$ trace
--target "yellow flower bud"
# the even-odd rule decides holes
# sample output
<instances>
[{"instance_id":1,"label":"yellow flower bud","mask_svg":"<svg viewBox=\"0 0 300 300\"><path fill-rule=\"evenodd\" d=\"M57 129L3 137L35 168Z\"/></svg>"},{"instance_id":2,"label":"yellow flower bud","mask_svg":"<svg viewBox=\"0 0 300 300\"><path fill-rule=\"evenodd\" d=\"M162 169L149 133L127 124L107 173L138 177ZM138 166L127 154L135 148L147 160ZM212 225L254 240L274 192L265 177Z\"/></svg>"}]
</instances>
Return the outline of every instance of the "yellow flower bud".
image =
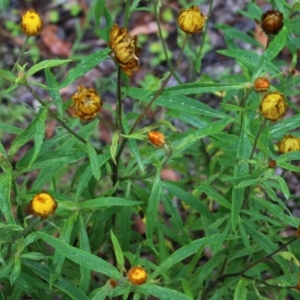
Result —
<instances>
[{"instance_id":1,"label":"yellow flower bud","mask_svg":"<svg viewBox=\"0 0 300 300\"><path fill-rule=\"evenodd\" d=\"M282 28L284 24L283 23L283 14L277 11L273 10L269 10L264 13L261 18L261 26L264 32L268 35L273 34L271 35L276 35Z\"/></svg>"},{"instance_id":2,"label":"yellow flower bud","mask_svg":"<svg viewBox=\"0 0 300 300\"><path fill-rule=\"evenodd\" d=\"M165 144L166 143L166 139L165 135L160 132L156 131L152 131L148 132L148 139L151 144L159 148L163 147Z\"/></svg>"},{"instance_id":3,"label":"yellow flower bud","mask_svg":"<svg viewBox=\"0 0 300 300\"><path fill-rule=\"evenodd\" d=\"M147 272L142 267L138 266L134 267L132 267L128 272L127 276L130 283L134 285L139 285L143 284L147 280L148 276Z\"/></svg>"},{"instance_id":4,"label":"yellow flower bud","mask_svg":"<svg viewBox=\"0 0 300 300\"><path fill-rule=\"evenodd\" d=\"M258 77L254 82L253 87L254 85L254 90L257 92L263 92L267 91L270 87L270 83L268 79L264 77Z\"/></svg>"},{"instance_id":5,"label":"yellow flower bud","mask_svg":"<svg viewBox=\"0 0 300 300\"><path fill-rule=\"evenodd\" d=\"M29 214L41 217L42 218L46 218L49 216L54 214L57 207L57 204L54 198L49 194L45 192L43 192L34 196L29 205L27 209Z\"/></svg>"},{"instance_id":6,"label":"yellow flower bud","mask_svg":"<svg viewBox=\"0 0 300 300\"><path fill-rule=\"evenodd\" d=\"M264 96L260 105L260 111L264 118L271 121L275 122L282 118L285 114L286 111L288 107L285 101L285 99L284 95L278 92L273 92L269 93Z\"/></svg>"},{"instance_id":7,"label":"yellow flower bud","mask_svg":"<svg viewBox=\"0 0 300 300\"><path fill-rule=\"evenodd\" d=\"M27 11L22 17L22 20L20 24L20 26L23 32L28 36L35 36L39 34L42 29L43 22L38 13L33 10L29 10L31 11Z\"/></svg>"},{"instance_id":8,"label":"yellow flower bud","mask_svg":"<svg viewBox=\"0 0 300 300\"><path fill-rule=\"evenodd\" d=\"M278 143L278 149L281 154L293 151L300 151L300 139L295 137L292 135L285 135L283 139Z\"/></svg>"},{"instance_id":9,"label":"yellow flower bud","mask_svg":"<svg viewBox=\"0 0 300 300\"><path fill-rule=\"evenodd\" d=\"M92 88L87 88L79 84L78 88L78 92L77 92L72 96L73 104L70 108L74 110L73 116L78 117L79 117L81 121L90 120L94 119L100 111L103 103L97 92Z\"/></svg>"},{"instance_id":10,"label":"yellow flower bud","mask_svg":"<svg viewBox=\"0 0 300 300\"><path fill-rule=\"evenodd\" d=\"M128 32L128 28L121 28L115 23L110 32L110 40L108 44L112 51L111 56L115 58L115 59L119 64L122 70L129 76L131 76L133 72L139 70L139 65L138 65L141 48L137 47L137 36L131 37Z\"/></svg>"},{"instance_id":11,"label":"yellow flower bud","mask_svg":"<svg viewBox=\"0 0 300 300\"><path fill-rule=\"evenodd\" d=\"M186 33L191 34L199 32L203 29L205 23L207 18L206 16L202 14L198 6L192 6L188 9L181 9L177 19L180 29Z\"/></svg>"}]
</instances>

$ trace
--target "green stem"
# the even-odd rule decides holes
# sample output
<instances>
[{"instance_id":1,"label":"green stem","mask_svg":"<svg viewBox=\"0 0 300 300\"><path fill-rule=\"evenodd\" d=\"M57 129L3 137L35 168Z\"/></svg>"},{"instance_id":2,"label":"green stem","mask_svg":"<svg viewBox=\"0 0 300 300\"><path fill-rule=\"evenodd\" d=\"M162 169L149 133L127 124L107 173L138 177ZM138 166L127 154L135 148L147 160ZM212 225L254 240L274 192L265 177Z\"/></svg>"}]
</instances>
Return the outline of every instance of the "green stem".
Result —
<instances>
[{"instance_id":1,"label":"green stem","mask_svg":"<svg viewBox=\"0 0 300 300\"><path fill-rule=\"evenodd\" d=\"M158 33L160 41L162 45L164 54L166 59L167 64L169 69L172 69L172 65L170 59L168 55L165 39L163 36L161 25L159 19L159 15L157 11L159 5L154 2L154 0L151 0L153 7L154 14L158 28ZM174 76L175 80L176 79L178 83L181 83L181 81L175 71Z\"/></svg>"},{"instance_id":2,"label":"green stem","mask_svg":"<svg viewBox=\"0 0 300 300\"><path fill-rule=\"evenodd\" d=\"M119 65L118 69L117 82L117 104L116 127L118 128L122 128L122 102L121 85L121 69Z\"/></svg>"},{"instance_id":3,"label":"green stem","mask_svg":"<svg viewBox=\"0 0 300 300\"><path fill-rule=\"evenodd\" d=\"M266 124L267 120L265 119L264 119L258 132L255 138L253 146L249 159L251 160L253 157L257 144L259 137L263 130Z\"/></svg>"},{"instance_id":4,"label":"green stem","mask_svg":"<svg viewBox=\"0 0 300 300\"><path fill-rule=\"evenodd\" d=\"M185 37L177 60L173 68L159 89L153 96L151 100L143 111L139 116L133 125L128 134L132 134L133 132L137 126L142 120L146 114L147 112L151 107L154 102L155 102L162 92L173 75L175 71L181 60L186 42L187 44L188 35L185 35ZM119 150L117 154L116 158L117 166L119 161L119 160L125 146L127 139L123 139Z\"/></svg>"},{"instance_id":5,"label":"green stem","mask_svg":"<svg viewBox=\"0 0 300 300\"><path fill-rule=\"evenodd\" d=\"M14 72L16 68L19 63L19 62L23 56L25 52L28 42L30 37L28 36L27 35L23 45L17 60L12 70L12 72Z\"/></svg>"},{"instance_id":6,"label":"green stem","mask_svg":"<svg viewBox=\"0 0 300 300\"><path fill-rule=\"evenodd\" d=\"M206 25L203 32L201 43L199 50L197 54L196 60L198 60L201 55L204 45L205 41L205 37L207 33L208 26ZM206 20L206 24L207 23L212 11L213 4L214 0L211 0L209 6L208 17L207 15L208 19Z\"/></svg>"},{"instance_id":7,"label":"green stem","mask_svg":"<svg viewBox=\"0 0 300 300\"><path fill-rule=\"evenodd\" d=\"M129 13L130 7L130 3L131 1L129 0L124 1L126 2L124 16L124 20L123 27L126 28L127 28L128 24L129 17L130 17Z\"/></svg>"}]
</instances>

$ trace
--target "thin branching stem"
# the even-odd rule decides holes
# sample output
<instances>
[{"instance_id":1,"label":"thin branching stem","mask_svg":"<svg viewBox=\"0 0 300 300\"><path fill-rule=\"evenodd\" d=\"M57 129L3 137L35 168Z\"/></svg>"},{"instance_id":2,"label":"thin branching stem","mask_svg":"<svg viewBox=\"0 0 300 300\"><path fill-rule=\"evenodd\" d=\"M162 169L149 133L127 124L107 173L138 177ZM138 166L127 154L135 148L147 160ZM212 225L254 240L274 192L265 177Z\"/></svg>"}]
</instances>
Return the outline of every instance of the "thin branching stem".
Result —
<instances>
[{"instance_id":1,"label":"thin branching stem","mask_svg":"<svg viewBox=\"0 0 300 300\"><path fill-rule=\"evenodd\" d=\"M161 86L153 96L151 100L146 107L139 116L131 128L128 134L132 134L135 129L137 126L142 120L146 114L153 104L161 94L174 73L181 60L186 43L187 43L188 35L185 35L181 49L177 60L173 68ZM114 169L113 179L113 183L117 183L117 172L119 161L120 158L126 144L127 140L125 137L122 141L115 160L116 162L116 166Z\"/></svg>"},{"instance_id":2,"label":"thin branching stem","mask_svg":"<svg viewBox=\"0 0 300 300\"><path fill-rule=\"evenodd\" d=\"M167 64L170 70L172 67L172 66L168 53L166 44L166 40L163 36L163 34L160 22L158 11L158 4L153 0L151 0L153 7L154 14L158 28L158 33L160 41L162 45L164 54L166 59ZM181 81L175 71L174 74L174 78L178 81L176 82L181 83Z\"/></svg>"},{"instance_id":3,"label":"thin branching stem","mask_svg":"<svg viewBox=\"0 0 300 300\"><path fill-rule=\"evenodd\" d=\"M122 128L122 101L121 84L121 69L119 65L118 69L117 82L117 108L116 123L116 127L118 128Z\"/></svg>"}]
</instances>

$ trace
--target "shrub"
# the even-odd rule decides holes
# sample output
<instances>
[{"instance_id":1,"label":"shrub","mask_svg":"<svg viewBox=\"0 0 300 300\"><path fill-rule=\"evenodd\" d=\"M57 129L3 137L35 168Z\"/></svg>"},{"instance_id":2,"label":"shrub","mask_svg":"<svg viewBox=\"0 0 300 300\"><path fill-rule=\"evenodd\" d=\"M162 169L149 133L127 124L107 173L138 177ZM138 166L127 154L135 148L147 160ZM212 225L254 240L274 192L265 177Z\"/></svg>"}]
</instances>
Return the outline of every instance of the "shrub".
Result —
<instances>
[{"instance_id":1,"label":"shrub","mask_svg":"<svg viewBox=\"0 0 300 300\"><path fill-rule=\"evenodd\" d=\"M300 286L298 278L299 260L299 221L292 211L298 207L298 196L291 180L300 169L295 162L299 160L299 108L293 101L299 90L300 77L295 75L299 42L299 9L297 5L291 6L282 0L272 1L273 10L265 12L252 1L239 15L265 30L268 42L265 48L253 36L228 25L211 23L212 0L206 15L196 6L177 9L178 21L178 51L169 52L159 21L161 7L155 1L144 6L138 1L125 1L125 10L121 12L124 26L116 21L112 9L102 0L96 0L92 8L97 28L96 33L106 46L92 53L82 52L78 63L70 59L41 60L33 65L25 51L35 35L39 34L43 23L39 14L29 10L23 17L21 28L27 36L13 70L0 69L2 98L16 111L21 104L9 101L23 87L39 104L37 110L30 110L31 118L29 125L14 118L0 122L2 137L14 139L10 144L0 143L2 172L0 176L1 296L11 299L55 299L142 299L150 296L159 299L297 299ZM141 46L137 35L131 34L128 25L138 11L154 16L159 27L159 38L168 72L161 79L153 74L145 45L153 42L151 37ZM228 57L241 71L238 75L229 67L215 77L202 72L202 59L211 47L208 34L210 27L223 33L227 48L217 51L217 57ZM63 101L60 91L108 61L114 62L117 71L110 74L109 80L95 78L94 87L78 84L78 89L68 101ZM111 135L111 141L105 144L98 141L104 127ZM189 61L190 73L179 72L184 61ZM148 73L138 86L136 75L142 70ZM54 134L48 137L45 132L50 123L55 125ZM289 53L290 61L280 59L283 48ZM116 103L110 103L104 98L114 92ZM36 74L43 75L43 82L34 81ZM39 88L49 97L40 97ZM206 104L203 100L206 95L211 100ZM177 84L170 86L171 78Z\"/></svg>"}]
</instances>

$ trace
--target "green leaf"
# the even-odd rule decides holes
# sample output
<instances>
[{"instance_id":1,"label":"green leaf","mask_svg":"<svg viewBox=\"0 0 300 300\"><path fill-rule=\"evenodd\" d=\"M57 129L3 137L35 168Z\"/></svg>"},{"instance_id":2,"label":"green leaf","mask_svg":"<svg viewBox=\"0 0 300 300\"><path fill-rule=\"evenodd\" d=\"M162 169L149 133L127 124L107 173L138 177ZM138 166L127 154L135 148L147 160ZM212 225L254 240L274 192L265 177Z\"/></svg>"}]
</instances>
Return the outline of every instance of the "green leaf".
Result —
<instances>
[{"instance_id":1,"label":"green leaf","mask_svg":"<svg viewBox=\"0 0 300 300\"><path fill-rule=\"evenodd\" d=\"M179 94L184 93L185 89L179 91L166 89L158 98L155 102L155 105L161 106L176 110L194 114L198 114L221 119L228 118L228 115L223 113L219 110L213 109L207 105L193 99ZM144 102L149 103L153 96L154 92L147 90L139 88L129 88L127 95L130 97L136 98ZM202 87L204 88L200 89L203 93L208 92L208 88ZM196 90L194 85L190 90L191 92Z\"/></svg>"},{"instance_id":2,"label":"green leaf","mask_svg":"<svg viewBox=\"0 0 300 300\"><path fill-rule=\"evenodd\" d=\"M75 286L76 285L64 277L62 277L54 283L54 286L67 295L68 295L72 298L70 299L81 300L89 300L89 296L88 298L85 293ZM49 282L50 278L50 272L48 267L44 265L30 260L24 259L22 259L22 263L44 280L44 281Z\"/></svg>"},{"instance_id":3,"label":"green leaf","mask_svg":"<svg viewBox=\"0 0 300 300\"><path fill-rule=\"evenodd\" d=\"M246 43L248 43L256 47L262 47L262 44L256 40L248 34L233 27L225 24L218 24L217 23L216 28L223 30L225 35L235 39L238 39Z\"/></svg>"},{"instance_id":4,"label":"green leaf","mask_svg":"<svg viewBox=\"0 0 300 300\"><path fill-rule=\"evenodd\" d=\"M58 90L58 83L54 75L49 68L46 68L45 71L45 76L47 85L50 89L49 88L49 93L52 99L53 103L57 106L58 115L61 119L62 118L64 110L63 106L63 102L60 94Z\"/></svg>"},{"instance_id":5,"label":"green leaf","mask_svg":"<svg viewBox=\"0 0 300 300\"><path fill-rule=\"evenodd\" d=\"M261 248L264 251L268 254L271 253L277 249L277 246L265 235L259 231L250 224L250 222L243 222L243 224L245 228L251 236L257 243Z\"/></svg>"},{"instance_id":6,"label":"green leaf","mask_svg":"<svg viewBox=\"0 0 300 300\"><path fill-rule=\"evenodd\" d=\"M10 284L13 286L14 285L16 280L20 274L21 270L21 262L19 258L17 258L19 257L15 258L14 262L14 266L10 275Z\"/></svg>"},{"instance_id":7,"label":"green leaf","mask_svg":"<svg viewBox=\"0 0 300 300\"><path fill-rule=\"evenodd\" d=\"M244 278L241 278L238 283L235 290L234 295L234 300L246 300L247 298L247 288L248 280Z\"/></svg>"},{"instance_id":8,"label":"green leaf","mask_svg":"<svg viewBox=\"0 0 300 300\"><path fill-rule=\"evenodd\" d=\"M50 286L51 286L55 283L58 278L60 278L63 267L63 265L65 261L65 256L59 251L55 251L53 259L53 272L50 277ZM64 222L61 234L59 239L67 244L70 243L72 233L75 221L75 215L73 214Z\"/></svg>"},{"instance_id":9,"label":"green leaf","mask_svg":"<svg viewBox=\"0 0 300 300\"><path fill-rule=\"evenodd\" d=\"M145 295L151 295L157 298L157 299L170 300L191 300L191 298L173 289L171 289L164 287L160 287L159 285L149 284L145 283L145 284L138 286L135 287L135 290Z\"/></svg>"},{"instance_id":10,"label":"green leaf","mask_svg":"<svg viewBox=\"0 0 300 300\"><path fill-rule=\"evenodd\" d=\"M251 247L247 232L246 231L244 227L243 222L241 220L238 222L238 226L239 232L241 236L243 243L249 254L252 254L253 250L252 252L252 247Z\"/></svg>"},{"instance_id":11,"label":"green leaf","mask_svg":"<svg viewBox=\"0 0 300 300\"><path fill-rule=\"evenodd\" d=\"M13 173L11 169L12 168L7 168L5 173L4 174L0 174L0 209L5 217L8 223L10 224L14 224L16 223L12 212L12 207L10 201L11 189L13 177Z\"/></svg>"},{"instance_id":12,"label":"green leaf","mask_svg":"<svg viewBox=\"0 0 300 300\"><path fill-rule=\"evenodd\" d=\"M296 256L294 255L296 254L286 251L282 251L275 254L278 256L279 256L283 257L285 260L289 261L291 261L298 267L300 267L300 263Z\"/></svg>"},{"instance_id":13,"label":"green leaf","mask_svg":"<svg viewBox=\"0 0 300 300\"><path fill-rule=\"evenodd\" d=\"M42 146L45 134L45 122L47 118L48 111L46 108L42 107L41 107L36 117L34 135L34 150L29 166L33 163L39 154Z\"/></svg>"},{"instance_id":14,"label":"green leaf","mask_svg":"<svg viewBox=\"0 0 300 300\"><path fill-rule=\"evenodd\" d=\"M121 275L116 268L109 263L97 256L89 253L80 249L73 247L66 243L54 237L43 232L35 232L35 235L44 240L48 244L55 248L59 252L66 257L77 264L86 268L90 270L98 272L107 276L111 278L115 278L117 279L121 278Z\"/></svg>"},{"instance_id":15,"label":"green leaf","mask_svg":"<svg viewBox=\"0 0 300 300\"><path fill-rule=\"evenodd\" d=\"M9 156L11 160L13 157L19 149L31 139L36 134L41 134L42 124L43 120L47 117L45 115L46 113L44 108L40 108L40 109L34 120L30 123L26 129L16 137L12 143L9 153ZM40 136L36 139L40 141ZM39 151L39 150L40 149L36 150ZM38 130L39 132L36 131Z\"/></svg>"},{"instance_id":16,"label":"green leaf","mask_svg":"<svg viewBox=\"0 0 300 300\"><path fill-rule=\"evenodd\" d=\"M63 60L44 60L38 63L29 69L26 73L26 78L27 78L32 75L43 69L48 68L59 66L70 62L73 61L70 59L67 59Z\"/></svg>"},{"instance_id":17,"label":"green leaf","mask_svg":"<svg viewBox=\"0 0 300 300\"><path fill-rule=\"evenodd\" d=\"M183 221L181 218L177 207L175 207L171 198L166 194L162 193L161 196L162 202L167 214L171 216L169 220L173 227L175 232L182 241L183 244L189 243L190 239L188 235L184 229Z\"/></svg>"},{"instance_id":18,"label":"green leaf","mask_svg":"<svg viewBox=\"0 0 300 300\"><path fill-rule=\"evenodd\" d=\"M97 28L100 27L100 18L103 12L105 5L105 0L97 0L93 6L93 10L92 10L94 14L95 24Z\"/></svg>"},{"instance_id":19,"label":"green leaf","mask_svg":"<svg viewBox=\"0 0 300 300\"><path fill-rule=\"evenodd\" d=\"M113 232L114 231L110 230L110 234L113 245L115 255L117 262L118 270L119 268L120 272L124 272L122 271L125 270L124 264L125 264L123 253L121 247L117 238Z\"/></svg>"},{"instance_id":20,"label":"green leaf","mask_svg":"<svg viewBox=\"0 0 300 300\"><path fill-rule=\"evenodd\" d=\"M117 152L119 139L120 137L120 133L121 132L118 131L114 132L112 139L112 142L110 147L110 151L112 159L116 165L116 160L115 160Z\"/></svg>"},{"instance_id":21,"label":"green leaf","mask_svg":"<svg viewBox=\"0 0 300 300\"><path fill-rule=\"evenodd\" d=\"M143 202L138 201L134 201L123 199L125 198L111 197L106 197L102 198L98 198L90 200L85 200L81 202L80 202L79 206L81 209L85 209L89 210L89 209L93 210L97 210L100 208L106 207L123 206L136 206L142 203Z\"/></svg>"},{"instance_id":22,"label":"green leaf","mask_svg":"<svg viewBox=\"0 0 300 300\"><path fill-rule=\"evenodd\" d=\"M287 201L289 199L291 195L290 194L289 188L286 181L280 176L275 174L275 175L272 176L272 179L278 182L279 185L281 189L280 190L284 195Z\"/></svg>"},{"instance_id":23,"label":"green leaf","mask_svg":"<svg viewBox=\"0 0 300 300\"><path fill-rule=\"evenodd\" d=\"M59 165L59 166L63 165L67 165L78 161L86 157L86 153L84 151L74 150L64 151L66 150L56 150L48 152L47 152L40 154L36 160L31 166L27 166L25 161L22 162L22 164L17 163L17 169L23 171L21 172L26 172L34 170L43 168L48 166Z\"/></svg>"},{"instance_id":24,"label":"green leaf","mask_svg":"<svg viewBox=\"0 0 300 300\"><path fill-rule=\"evenodd\" d=\"M148 204L146 212L146 221L147 219L146 234L147 242L150 248L156 253L158 253L157 252L153 243L153 235L156 225L158 212L159 204L161 193L161 182L160 175L161 171L162 170L158 169L154 178L151 193L148 202Z\"/></svg>"},{"instance_id":25,"label":"green leaf","mask_svg":"<svg viewBox=\"0 0 300 300\"><path fill-rule=\"evenodd\" d=\"M84 57L76 67L70 70L69 71L67 76L64 81L60 84L59 83L58 89L61 89L69 85L77 79L81 77L87 73L89 71L98 65L103 61L105 60L111 50L111 49L107 48L106 49L97 51L89 55Z\"/></svg>"},{"instance_id":26,"label":"green leaf","mask_svg":"<svg viewBox=\"0 0 300 300\"><path fill-rule=\"evenodd\" d=\"M43 254L36 252L31 252L27 253L22 253L20 256L20 258L28 259L37 261L42 260L46 260L46 256L43 255Z\"/></svg>"},{"instance_id":27,"label":"green leaf","mask_svg":"<svg viewBox=\"0 0 300 300\"><path fill-rule=\"evenodd\" d=\"M3 123L0 122L0 129L4 131L5 132L14 134L18 135L18 134L22 133L23 130L17 127Z\"/></svg>"},{"instance_id":28,"label":"green leaf","mask_svg":"<svg viewBox=\"0 0 300 300\"><path fill-rule=\"evenodd\" d=\"M258 77L262 75L266 70L267 72L267 65L272 59L276 57L283 48L285 46L288 34L287 28L283 27L280 31L270 43L268 47L260 58L258 63L252 75L252 80L254 80Z\"/></svg>"},{"instance_id":29,"label":"green leaf","mask_svg":"<svg viewBox=\"0 0 300 300\"><path fill-rule=\"evenodd\" d=\"M190 206L196 211L200 214L205 217L212 222L214 221L214 217L213 216L209 211L205 204L204 204L200 201L192 194L184 190L177 185L173 184L169 182L162 182L162 188L167 190L172 194L177 197L182 201L189 205Z\"/></svg>"},{"instance_id":30,"label":"green leaf","mask_svg":"<svg viewBox=\"0 0 300 300\"><path fill-rule=\"evenodd\" d=\"M234 49L230 49L228 50L218 50L217 52L223 55L235 58L238 62L240 62L247 67L253 69L257 67L261 58L261 56L252 51L248 50ZM271 74L272 75L276 75L280 73L280 71L275 65L270 62L266 62L265 65L265 70Z\"/></svg>"},{"instance_id":31,"label":"green leaf","mask_svg":"<svg viewBox=\"0 0 300 300\"><path fill-rule=\"evenodd\" d=\"M221 205L229 209L231 209L231 205L230 202L221 195L212 187L208 185L203 185L195 187L200 191L206 194L215 201L219 203Z\"/></svg>"},{"instance_id":32,"label":"green leaf","mask_svg":"<svg viewBox=\"0 0 300 300\"><path fill-rule=\"evenodd\" d=\"M131 139L129 139L127 143L131 151L132 156L136 161L137 162L142 174L145 172L144 163L143 165L143 160L140 153L139 148L136 141ZM123 126L126 133L129 133L130 130L130 126L128 120L125 118L123 118L122 121ZM144 138L143 139L144 141Z\"/></svg>"},{"instance_id":33,"label":"green leaf","mask_svg":"<svg viewBox=\"0 0 300 300\"><path fill-rule=\"evenodd\" d=\"M300 119L300 115L298 112L298 114L280 121L270 128L270 138L273 139L279 139L279 140L288 132L298 128L299 127Z\"/></svg>"},{"instance_id":34,"label":"green leaf","mask_svg":"<svg viewBox=\"0 0 300 300\"><path fill-rule=\"evenodd\" d=\"M0 77L1 77L6 80L12 82L10 83L14 83L17 78L18 77L11 72L3 69L0 69Z\"/></svg>"},{"instance_id":35,"label":"green leaf","mask_svg":"<svg viewBox=\"0 0 300 300\"><path fill-rule=\"evenodd\" d=\"M189 244L182 247L171 254L165 261L161 263L158 267L150 276L151 280L159 276L165 272L167 270L175 265L179 262L183 261L186 258L194 254L204 245L209 245L214 242L215 236L216 235L212 235L212 236L201 238L193 241Z\"/></svg>"},{"instance_id":36,"label":"green leaf","mask_svg":"<svg viewBox=\"0 0 300 300\"><path fill-rule=\"evenodd\" d=\"M11 273L14 263L14 261L15 260L11 259L3 266L1 266L0 271L0 278L3 278L7 276Z\"/></svg>"},{"instance_id":37,"label":"green leaf","mask_svg":"<svg viewBox=\"0 0 300 300\"><path fill-rule=\"evenodd\" d=\"M247 134L250 130L250 121L247 115L244 113L243 119L242 130L240 136L239 142L237 146L236 163L234 167L234 177L239 178L248 174L249 174L249 165L246 161L250 156L251 150L252 152L252 147L251 143ZM239 221L239 216L242 205L244 199L244 195L245 189L243 188L239 189L233 188L232 191L232 208L231 213L232 227L233 231L235 231Z\"/></svg>"},{"instance_id":38,"label":"green leaf","mask_svg":"<svg viewBox=\"0 0 300 300\"><path fill-rule=\"evenodd\" d=\"M87 252L90 252L90 243L88 234L86 228L83 216L79 214L79 223L80 227L79 232L79 248ZM86 293L88 293L91 280L91 271L88 269L82 266L80 266L80 272L81 276L80 277L80 281L79 285L80 289Z\"/></svg>"},{"instance_id":39,"label":"green leaf","mask_svg":"<svg viewBox=\"0 0 300 300\"><path fill-rule=\"evenodd\" d=\"M233 122L234 120L231 118L221 120L217 121L207 124L207 126L203 128L196 130L182 138L179 142L175 143L175 150L172 156L173 157L179 155L184 151L190 147L200 139L218 132L224 129L224 127Z\"/></svg>"},{"instance_id":40,"label":"green leaf","mask_svg":"<svg viewBox=\"0 0 300 300\"><path fill-rule=\"evenodd\" d=\"M88 141L87 144L88 155L92 172L96 180L99 180L101 177L101 169L98 160L97 153L94 147L91 143L92 142Z\"/></svg>"}]
</instances>

